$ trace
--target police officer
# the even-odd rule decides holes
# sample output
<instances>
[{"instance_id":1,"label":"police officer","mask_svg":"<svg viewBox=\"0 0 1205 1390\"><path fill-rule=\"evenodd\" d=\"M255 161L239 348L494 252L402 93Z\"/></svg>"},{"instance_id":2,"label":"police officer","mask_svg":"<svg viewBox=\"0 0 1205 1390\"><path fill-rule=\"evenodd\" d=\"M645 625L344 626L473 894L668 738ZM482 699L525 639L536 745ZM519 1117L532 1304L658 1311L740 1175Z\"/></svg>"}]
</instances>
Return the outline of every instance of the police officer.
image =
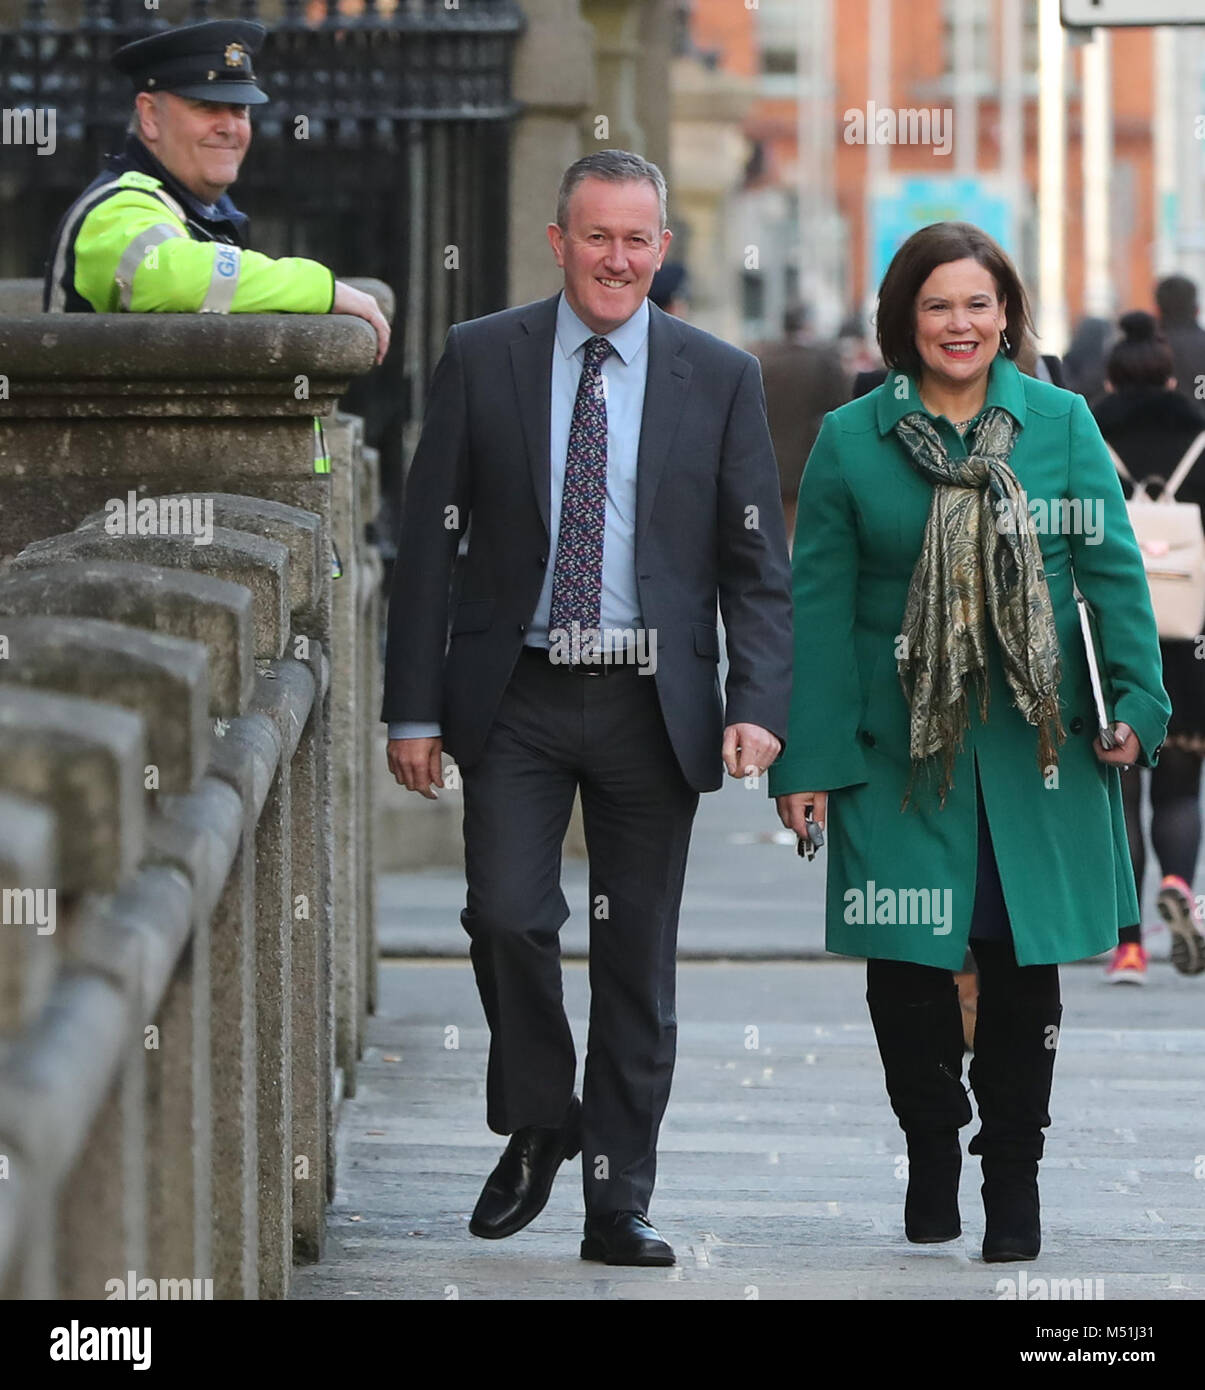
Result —
<instances>
[{"instance_id":1,"label":"police officer","mask_svg":"<svg viewBox=\"0 0 1205 1390\"><path fill-rule=\"evenodd\" d=\"M346 313L366 319L377 334L379 363L388 347L390 327L372 297L341 282L321 263L297 257L273 258L247 249L247 220L225 192L235 180L252 138L248 108L270 100L257 84L251 63L267 32L258 22L202 21L131 42L113 54L113 65L132 79L136 93L134 113L124 149L70 207L56 230L45 281L43 309L53 312L255 312Z\"/></svg>"}]
</instances>

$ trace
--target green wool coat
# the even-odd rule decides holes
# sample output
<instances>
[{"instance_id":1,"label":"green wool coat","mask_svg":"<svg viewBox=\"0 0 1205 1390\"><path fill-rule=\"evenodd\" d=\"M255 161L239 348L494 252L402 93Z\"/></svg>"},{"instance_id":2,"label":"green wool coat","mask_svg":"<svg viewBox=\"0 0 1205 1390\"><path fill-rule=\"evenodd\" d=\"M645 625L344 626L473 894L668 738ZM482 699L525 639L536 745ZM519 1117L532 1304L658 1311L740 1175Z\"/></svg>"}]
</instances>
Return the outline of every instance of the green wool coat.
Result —
<instances>
[{"instance_id":1,"label":"green wool coat","mask_svg":"<svg viewBox=\"0 0 1205 1390\"><path fill-rule=\"evenodd\" d=\"M1011 361L998 356L990 370L986 404L1006 408L1021 426L1010 462L1034 517L1062 653L1060 699L1065 734L1056 770L1037 767L1037 733L1012 704L991 625L988 718L982 723L975 697L945 806L940 809L934 783L918 778L912 804L900 811L909 773L909 710L896 669L897 638L932 496L932 485L916 471L892 426L921 405L915 379L892 373L880 388L826 415L801 483L794 545L795 675L787 744L769 773L769 794L828 790L827 859L826 947L837 954L904 960L958 970L968 941L978 867L976 765L1020 965L1073 961L1116 946L1118 928L1139 921L1117 770L1099 762L1092 749L1097 723L1073 594L1073 577L1097 614L1113 717L1131 725L1141 743L1140 765L1154 766L1170 714L1149 591L1113 463L1083 398L1021 374ZM965 443L944 416L934 420L951 455L965 456Z\"/></svg>"}]
</instances>

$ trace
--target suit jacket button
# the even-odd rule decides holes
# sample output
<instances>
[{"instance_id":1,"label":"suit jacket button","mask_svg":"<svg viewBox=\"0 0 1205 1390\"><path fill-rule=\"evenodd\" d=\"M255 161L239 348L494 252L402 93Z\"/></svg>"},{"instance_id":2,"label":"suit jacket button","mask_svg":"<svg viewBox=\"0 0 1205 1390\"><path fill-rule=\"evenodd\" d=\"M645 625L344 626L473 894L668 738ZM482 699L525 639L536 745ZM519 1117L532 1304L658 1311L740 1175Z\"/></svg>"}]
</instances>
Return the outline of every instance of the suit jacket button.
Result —
<instances>
[{"instance_id":1,"label":"suit jacket button","mask_svg":"<svg viewBox=\"0 0 1205 1390\"><path fill-rule=\"evenodd\" d=\"M861 734L861 738L864 744L869 747L874 747L876 742L874 736L871 732L863 730Z\"/></svg>"},{"instance_id":2,"label":"suit jacket button","mask_svg":"<svg viewBox=\"0 0 1205 1390\"><path fill-rule=\"evenodd\" d=\"M547 564L548 560L547 556L541 555L536 562L539 567L544 568Z\"/></svg>"},{"instance_id":3,"label":"suit jacket button","mask_svg":"<svg viewBox=\"0 0 1205 1390\"><path fill-rule=\"evenodd\" d=\"M525 623L518 623L518 631L521 635L525 633L527 629Z\"/></svg>"},{"instance_id":4,"label":"suit jacket button","mask_svg":"<svg viewBox=\"0 0 1205 1390\"><path fill-rule=\"evenodd\" d=\"M1081 732L1084 726L1084 722L1083 718L1077 715L1072 718L1070 722L1069 729L1072 734L1077 734Z\"/></svg>"}]
</instances>

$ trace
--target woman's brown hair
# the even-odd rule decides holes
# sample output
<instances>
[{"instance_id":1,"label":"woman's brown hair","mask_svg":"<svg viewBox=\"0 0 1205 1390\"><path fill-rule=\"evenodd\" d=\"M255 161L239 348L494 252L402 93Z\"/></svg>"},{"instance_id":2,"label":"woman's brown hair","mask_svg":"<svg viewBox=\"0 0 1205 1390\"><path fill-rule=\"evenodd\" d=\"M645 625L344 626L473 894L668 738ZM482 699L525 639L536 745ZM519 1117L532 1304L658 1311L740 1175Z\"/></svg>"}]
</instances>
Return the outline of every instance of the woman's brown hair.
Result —
<instances>
[{"instance_id":1,"label":"woman's brown hair","mask_svg":"<svg viewBox=\"0 0 1205 1390\"><path fill-rule=\"evenodd\" d=\"M920 229L911 235L896 252L880 284L875 334L886 366L918 376L923 366L915 344L916 322L915 302L919 291L934 269L949 262L970 258L989 271L995 283L998 296L1006 300L1006 334L1010 347L999 346L1006 356L1013 359L1032 336L1033 328L1028 299L1014 264L994 239L973 224L962 222L939 222Z\"/></svg>"}]
</instances>

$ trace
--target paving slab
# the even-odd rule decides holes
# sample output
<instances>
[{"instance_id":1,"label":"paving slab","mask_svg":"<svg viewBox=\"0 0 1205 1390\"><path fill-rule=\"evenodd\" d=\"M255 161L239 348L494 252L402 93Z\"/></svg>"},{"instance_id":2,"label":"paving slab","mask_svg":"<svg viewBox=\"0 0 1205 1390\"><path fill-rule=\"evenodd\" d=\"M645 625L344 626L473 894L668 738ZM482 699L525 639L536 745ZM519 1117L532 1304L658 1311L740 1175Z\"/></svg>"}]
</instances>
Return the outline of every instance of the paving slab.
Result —
<instances>
[{"instance_id":1,"label":"paving slab","mask_svg":"<svg viewBox=\"0 0 1205 1390\"><path fill-rule=\"evenodd\" d=\"M1205 976L1187 980L1160 964L1143 990L1107 987L1089 966L1063 970L1065 1011L1042 1180L1044 1248L1027 1266L984 1266L977 1254L983 1230L977 1159L966 1160L961 1191L964 1237L946 1246L914 1247L904 1240L902 1136L889 1109L864 998L864 968L854 962L688 962L679 967L679 1050L674 1089L661 1136L658 1182L650 1214L679 1256L672 1270L609 1269L577 1258L583 1211L578 1163L563 1167L548 1206L532 1226L504 1242L480 1242L466 1230L471 1209L503 1143L484 1124L484 1081L487 1035L470 970L462 961L383 961L379 1013L370 1020L356 1098L344 1102L339 1129L338 1191L328 1217L327 1259L294 1271L293 1300L449 1299L708 1300L758 1299L1001 1299L1023 1268L1029 1278L1089 1280L1105 1299L1196 1300L1205 1295ZM571 963L565 969L566 1005L582 1055L588 999L585 967Z\"/></svg>"}]
</instances>

